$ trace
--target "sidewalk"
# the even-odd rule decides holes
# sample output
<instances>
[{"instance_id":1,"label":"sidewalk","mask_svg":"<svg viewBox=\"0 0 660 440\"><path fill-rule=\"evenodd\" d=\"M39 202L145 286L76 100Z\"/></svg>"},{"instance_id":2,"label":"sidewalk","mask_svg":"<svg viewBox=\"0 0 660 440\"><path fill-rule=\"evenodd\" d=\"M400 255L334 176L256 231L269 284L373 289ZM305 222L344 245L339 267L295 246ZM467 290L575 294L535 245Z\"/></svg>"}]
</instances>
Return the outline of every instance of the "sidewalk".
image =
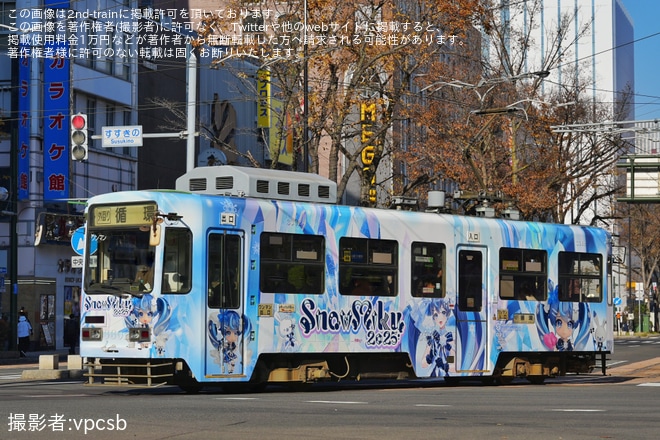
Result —
<instances>
[{"instance_id":1,"label":"sidewalk","mask_svg":"<svg viewBox=\"0 0 660 440\"><path fill-rule=\"evenodd\" d=\"M39 363L39 355L58 355L60 364L61 363L67 364L67 357L69 353L68 348L56 350L32 351L26 353L26 357L20 357L18 351L0 351L0 368L9 368L21 366L22 367L38 367Z\"/></svg>"}]
</instances>

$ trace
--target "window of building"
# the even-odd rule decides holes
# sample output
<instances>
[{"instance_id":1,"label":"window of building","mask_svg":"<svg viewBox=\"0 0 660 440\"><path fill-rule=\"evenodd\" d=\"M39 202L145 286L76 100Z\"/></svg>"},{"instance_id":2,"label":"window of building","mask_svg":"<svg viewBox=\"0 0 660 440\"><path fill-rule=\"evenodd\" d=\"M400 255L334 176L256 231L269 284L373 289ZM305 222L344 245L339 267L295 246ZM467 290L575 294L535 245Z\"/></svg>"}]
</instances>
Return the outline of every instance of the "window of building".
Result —
<instances>
[{"instance_id":1,"label":"window of building","mask_svg":"<svg viewBox=\"0 0 660 440\"><path fill-rule=\"evenodd\" d=\"M499 254L500 298L510 300L524 300L543 301L547 299L547 252L543 250L538 250L511 248L501 248Z\"/></svg>"},{"instance_id":2,"label":"window of building","mask_svg":"<svg viewBox=\"0 0 660 440\"><path fill-rule=\"evenodd\" d=\"M295 234L271 233L262 233L260 240L260 288L262 292L275 293L323 294L325 290L325 240L324 236Z\"/></svg>"},{"instance_id":3,"label":"window of building","mask_svg":"<svg viewBox=\"0 0 660 440\"><path fill-rule=\"evenodd\" d=\"M558 295L560 301L579 302L602 302L602 256L598 254L569 252L561 252L558 254L559 276Z\"/></svg>"},{"instance_id":4,"label":"window of building","mask_svg":"<svg viewBox=\"0 0 660 440\"><path fill-rule=\"evenodd\" d=\"M368 296L397 296L398 262L398 243L393 240L386 240L342 237L339 243L339 289L341 294L345 295Z\"/></svg>"},{"instance_id":5,"label":"window of building","mask_svg":"<svg viewBox=\"0 0 660 440\"><path fill-rule=\"evenodd\" d=\"M445 261L445 245L437 243L414 242L412 245L412 283L411 288L412 296L421 297L445 297L445 279L444 275Z\"/></svg>"}]
</instances>

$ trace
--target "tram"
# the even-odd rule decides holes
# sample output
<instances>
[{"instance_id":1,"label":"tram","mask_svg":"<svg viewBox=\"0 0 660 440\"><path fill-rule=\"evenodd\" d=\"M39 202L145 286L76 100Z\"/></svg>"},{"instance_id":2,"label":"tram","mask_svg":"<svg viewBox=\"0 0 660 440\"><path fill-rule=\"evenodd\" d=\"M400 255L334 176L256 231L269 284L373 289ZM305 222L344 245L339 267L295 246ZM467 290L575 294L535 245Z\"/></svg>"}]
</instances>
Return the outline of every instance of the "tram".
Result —
<instances>
[{"instance_id":1,"label":"tram","mask_svg":"<svg viewBox=\"0 0 660 440\"><path fill-rule=\"evenodd\" d=\"M86 209L85 247L81 309L81 349L89 385L142 386L177 385L190 392L209 386L257 388L269 383L304 384L325 381L435 378L449 382L471 379L506 383L519 376L537 384L552 376L590 372L600 364L605 373L605 357L613 350L610 235L600 228L410 211L335 205L337 184L318 175L230 166L198 167L177 180L176 190L131 191L103 194L89 199Z\"/></svg>"}]
</instances>

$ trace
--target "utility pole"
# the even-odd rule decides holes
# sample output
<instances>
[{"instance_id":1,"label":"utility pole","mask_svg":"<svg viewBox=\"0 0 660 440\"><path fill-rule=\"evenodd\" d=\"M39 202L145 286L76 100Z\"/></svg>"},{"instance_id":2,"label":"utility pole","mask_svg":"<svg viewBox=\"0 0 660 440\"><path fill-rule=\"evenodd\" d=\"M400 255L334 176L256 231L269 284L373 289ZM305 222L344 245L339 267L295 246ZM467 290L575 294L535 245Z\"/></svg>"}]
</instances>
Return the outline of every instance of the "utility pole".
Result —
<instances>
[{"instance_id":1,"label":"utility pole","mask_svg":"<svg viewBox=\"0 0 660 440\"><path fill-rule=\"evenodd\" d=\"M186 170L188 172L195 168L195 138L197 134L195 132L196 110L196 91L197 83L196 78L197 58L194 51L194 48L190 45L189 50L187 68L187 153L187 165Z\"/></svg>"},{"instance_id":2,"label":"utility pole","mask_svg":"<svg viewBox=\"0 0 660 440\"><path fill-rule=\"evenodd\" d=\"M308 109L308 54L307 31L307 17L308 13L307 8L307 0L304 1L304 2L303 43L303 56L304 60L303 71L303 99L304 103L303 114L303 134L302 138L303 148L302 156L303 166L303 172L308 172L308 125L308 120L309 116Z\"/></svg>"},{"instance_id":3,"label":"utility pole","mask_svg":"<svg viewBox=\"0 0 660 440\"><path fill-rule=\"evenodd\" d=\"M195 138L200 134L195 131L196 119L196 93L197 83L196 79L197 69L197 58L194 52L194 48L190 47L187 65L186 79L187 95L187 107L186 130L178 132L150 133L142 133L141 138L178 138L187 140L186 146L187 150L186 155L186 171L188 172L195 168ZM103 135L93 135L90 139L102 139Z\"/></svg>"}]
</instances>

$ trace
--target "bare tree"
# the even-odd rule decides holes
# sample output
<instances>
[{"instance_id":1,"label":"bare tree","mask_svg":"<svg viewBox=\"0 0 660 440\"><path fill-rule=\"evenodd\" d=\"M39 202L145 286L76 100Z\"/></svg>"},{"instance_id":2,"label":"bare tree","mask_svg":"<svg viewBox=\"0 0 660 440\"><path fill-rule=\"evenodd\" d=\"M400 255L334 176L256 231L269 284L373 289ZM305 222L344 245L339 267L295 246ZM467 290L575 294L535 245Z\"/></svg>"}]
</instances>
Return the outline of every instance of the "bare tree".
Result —
<instances>
[{"instance_id":1,"label":"bare tree","mask_svg":"<svg viewBox=\"0 0 660 440\"><path fill-rule=\"evenodd\" d=\"M402 100L407 92L410 79L416 72L427 71L431 62L449 42L448 37L455 39L457 44L475 16L481 13L481 2L477 0L446 1L440 0L416 0L398 3L381 0L368 0L350 3L324 0L308 0L306 17L303 10L303 2L266 2L249 6L260 26L253 40L243 39L241 45L235 49L261 59L260 64L269 68L281 107L280 134L293 135L296 153L308 152L311 172L327 174L330 179L338 182L338 197L342 197L351 176L356 172L361 180L361 204L374 204L374 192L379 183L377 175L389 179L391 169L378 173L382 161L391 154L390 134ZM236 20L222 15L205 18L200 33L200 41L208 41L214 37L235 33ZM245 9L244 2L226 2L237 10ZM308 69L308 86L305 91L303 81L305 69ZM307 22L308 26L301 32L299 24Z\"/></svg>"},{"instance_id":2,"label":"bare tree","mask_svg":"<svg viewBox=\"0 0 660 440\"><path fill-rule=\"evenodd\" d=\"M445 69L434 69L435 74L420 78L419 87L427 92L421 103L408 109L412 118L428 129L419 132L418 141L400 156L409 166L408 173L414 181L423 183L426 188L404 187L410 191L421 192L443 180L454 182L462 189L497 194L500 201L513 200L526 218L560 222L589 222L588 213L593 213L593 202L610 198L619 190L618 181L612 178L617 160L623 150L622 142L616 137L553 132L549 127L569 123L614 119L624 106L615 109L595 103L587 97L586 90L593 85L579 75L579 66L567 67L563 62L562 55L574 47L592 24L587 20L575 33L575 12L563 15L544 37L546 44L543 54L530 49L539 45L533 38L538 27L542 4L540 0L506 3L508 15L502 14L500 2L487 1L477 26L485 36L489 56L484 59L480 78L474 78L474 73L462 74ZM549 83L546 77L559 68L562 72L562 85Z\"/></svg>"}]
</instances>

